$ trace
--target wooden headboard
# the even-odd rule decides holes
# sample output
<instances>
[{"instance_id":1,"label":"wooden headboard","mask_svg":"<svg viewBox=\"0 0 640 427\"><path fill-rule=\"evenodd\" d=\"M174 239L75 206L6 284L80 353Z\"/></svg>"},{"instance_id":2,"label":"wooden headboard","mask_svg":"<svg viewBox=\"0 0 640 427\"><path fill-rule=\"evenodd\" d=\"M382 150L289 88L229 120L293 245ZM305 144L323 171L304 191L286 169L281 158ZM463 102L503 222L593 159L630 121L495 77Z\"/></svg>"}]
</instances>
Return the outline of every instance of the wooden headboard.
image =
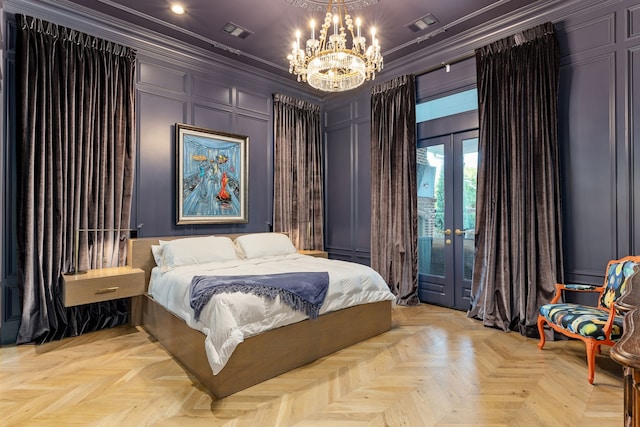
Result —
<instances>
[{"instance_id":1,"label":"wooden headboard","mask_svg":"<svg viewBox=\"0 0 640 427\"><path fill-rule=\"evenodd\" d=\"M129 239L128 243L127 262L129 266L143 269L145 273L145 292L147 289L151 273L151 271L156 265L151 249L151 245L158 245L160 240L174 240L183 238L200 237L205 237L208 235L184 235L182 236L152 237L135 238ZM217 234L216 237L230 237L232 240L244 234L250 234L248 233L239 233L237 234Z\"/></svg>"}]
</instances>

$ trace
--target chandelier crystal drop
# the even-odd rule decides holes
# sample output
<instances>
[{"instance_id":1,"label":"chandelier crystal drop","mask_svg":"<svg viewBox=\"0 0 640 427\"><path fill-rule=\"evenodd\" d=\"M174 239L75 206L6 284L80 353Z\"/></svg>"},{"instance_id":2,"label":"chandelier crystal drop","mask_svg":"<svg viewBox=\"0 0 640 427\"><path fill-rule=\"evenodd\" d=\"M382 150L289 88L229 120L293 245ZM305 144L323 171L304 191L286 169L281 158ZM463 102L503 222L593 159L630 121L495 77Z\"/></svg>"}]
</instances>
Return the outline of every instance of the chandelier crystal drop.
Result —
<instances>
[{"instance_id":1,"label":"chandelier crystal drop","mask_svg":"<svg viewBox=\"0 0 640 427\"><path fill-rule=\"evenodd\" d=\"M344 0L329 0L325 17L317 39L315 32L315 21L310 21L311 33L311 38L306 41L306 49L301 48L300 43L301 32L296 32L296 40L293 44L293 49L287 57L290 65L289 72L296 75L299 82L307 82L316 89L327 92L340 92L353 89L363 84L365 80L371 80L375 78L375 74L383 69L383 60L376 34L375 29L371 29L371 44L367 47L365 38L361 34L361 22L358 17L355 22L348 13ZM347 48L347 37L349 33L351 40L351 47Z\"/></svg>"}]
</instances>

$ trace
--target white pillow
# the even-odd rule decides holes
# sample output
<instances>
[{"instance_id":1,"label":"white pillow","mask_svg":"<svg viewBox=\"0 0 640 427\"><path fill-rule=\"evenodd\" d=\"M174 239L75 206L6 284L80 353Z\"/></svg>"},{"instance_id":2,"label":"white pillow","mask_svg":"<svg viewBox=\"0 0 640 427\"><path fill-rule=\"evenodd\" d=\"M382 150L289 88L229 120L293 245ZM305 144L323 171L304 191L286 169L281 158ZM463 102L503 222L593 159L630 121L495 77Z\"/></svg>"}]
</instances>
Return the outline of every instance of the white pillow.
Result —
<instances>
[{"instance_id":1,"label":"white pillow","mask_svg":"<svg viewBox=\"0 0 640 427\"><path fill-rule=\"evenodd\" d=\"M162 266L162 249L161 245L152 245L151 248L152 254L156 263L157 266Z\"/></svg>"},{"instance_id":2,"label":"white pillow","mask_svg":"<svg viewBox=\"0 0 640 427\"><path fill-rule=\"evenodd\" d=\"M235 239L235 244L244 255L246 259L258 258L260 257L285 255L298 252L287 235L279 233L254 233L240 236Z\"/></svg>"},{"instance_id":3,"label":"white pillow","mask_svg":"<svg viewBox=\"0 0 640 427\"><path fill-rule=\"evenodd\" d=\"M219 262L237 259L233 242L227 237L222 237L208 236L204 237L183 238L169 241L161 241L162 261L162 266L163 271L168 271L179 266L198 264L212 262Z\"/></svg>"},{"instance_id":4,"label":"white pillow","mask_svg":"<svg viewBox=\"0 0 640 427\"><path fill-rule=\"evenodd\" d=\"M151 248L152 254L156 263L156 265L162 267L163 262L162 258L163 252L163 248L166 243L168 243L168 241L164 240L158 240L159 244L157 245L152 245Z\"/></svg>"}]
</instances>

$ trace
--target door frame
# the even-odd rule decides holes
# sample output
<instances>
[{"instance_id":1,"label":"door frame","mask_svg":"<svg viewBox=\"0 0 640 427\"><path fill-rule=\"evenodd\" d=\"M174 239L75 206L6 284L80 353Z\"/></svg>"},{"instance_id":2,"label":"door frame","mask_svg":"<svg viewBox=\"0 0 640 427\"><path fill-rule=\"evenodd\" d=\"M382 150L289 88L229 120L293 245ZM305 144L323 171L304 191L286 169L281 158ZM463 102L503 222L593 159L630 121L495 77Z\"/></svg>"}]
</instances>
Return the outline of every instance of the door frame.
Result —
<instances>
[{"instance_id":1,"label":"door frame","mask_svg":"<svg viewBox=\"0 0 640 427\"><path fill-rule=\"evenodd\" d=\"M476 110L419 123L417 127L417 144L416 149L435 145L444 144L445 156L445 183L453 183L445 186L445 211L444 215L445 229L452 230L451 234L444 237L452 240L450 245L444 244L445 268L443 277L418 273L418 295L421 302L439 305L462 310L468 310L470 302L471 280L464 280L464 270L463 245L458 242L465 237L455 235L454 230L464 228L462 222L462 199L453 196L462 193L463 181L462 141L479 136L477 110ZM454 165L454 159L460 160Z\"/></svg>"}]
</instances>

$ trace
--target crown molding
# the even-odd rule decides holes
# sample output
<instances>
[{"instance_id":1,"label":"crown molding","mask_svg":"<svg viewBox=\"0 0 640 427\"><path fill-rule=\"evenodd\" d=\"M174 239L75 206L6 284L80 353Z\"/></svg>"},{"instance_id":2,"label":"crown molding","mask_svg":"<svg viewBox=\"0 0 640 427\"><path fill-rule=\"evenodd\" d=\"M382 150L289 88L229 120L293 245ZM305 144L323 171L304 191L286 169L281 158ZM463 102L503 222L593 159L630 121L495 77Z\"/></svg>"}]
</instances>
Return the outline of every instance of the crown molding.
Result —
<instances>
[{"instance_id":1,"label":"crown molding","mask_svg":"<svg viewBox=\"0 0 640 427\"><path fill-rule=\"evenodd\" d=\"M513 34L546 22L557 22L575 13L588 13L596 9L605 7L611 4L617 3L621 0L549 0L545 1L538 1L513 13L487 22L481 26L475 27L443 41L384 65L386 67L380 75L387 79L406 73L421 74L443 67L447 64L452 64L466 58L473 56L476 49ZM419 44L419 37L413 41Z\"/></svg>"},{"instance_id":2,"label":"crown molding","mask_svg":"<svg viewBox=\"0 0 640 427\"><path fill-rule=\"evenodd\" d=\"M140 51L141 54L175 64L199 70L205 73L225 74L233 67L233 74L244 80L253 80L255 85L265 85L265 80L285 87L301 95L319 101L325 101L335 97L330 94L320 93L274 71L282 68L269 63L274 73L242 63L227 56L171 38L167 36L80 6L67 0L0 0L4 13L23 13L105 38ZM405 73L422 74L472 56L476 49L497 40L545 22L557 22L572 14L585 13L620 2L620 0L544 0L534 2L530 5L508 15L498 18L391 62L385 63L384 69L376 77L376 81L386 80ZM421 35L405 46L423 41L426 35ZM245 55L245 56L264 64L264 61ZM239 56L244 53L228 51ZM203 40L214 46L211 41ZM499 0L497 3L510 0Z\"/></svg>"},{"instance_id":3,"label":"crown molding","mask_svg":"<svg viewBox=\"0 0 640 427\"><path fill-rule=\"evenodd\" d=\"M137 50L139 54L181 66L211 74L229 74L229 69L233 68L233 77L241 80L246 83L249 79L255 85L265 87L265 80L288 88L301 95L318 101L322 98L312 89L298 84L290 79L235 60L212 51L177 40L165 35L112 17L78 5L66 0L4 0L3 10L5 14L24 14L49 21L115 42Z\"/></svg>"},{"instance_id":4,"label":"crown molding","mask_svg":"<svg viewBox=\"0 0 640 427\"><path fill-rule=\"evenodd\" d=\"M424 34L412 40L401 45L397 46L382 53L384 57L397 51L414 44L418 44L429 39L446 32L449 28L453 28L461 23L473 18L511 1L512 0L500 0L495 2L468 15L440 27L426 34Z\"/></svg>"},{"instance_id":5,"label":"crown molding","mask_svg":"<svg viewBox=\"0 0 640 427\"><path fill-rule=\"evenodd\" d=\"M233 48L217 41L213 40L202 35L188 30L184 28L162 20L144 13L132 8L111 0L96 0L101 3L122 11L130 15L136 16L145 20L184 34L195 39L200 40L218 49L240 56L246 57L275 69L286 71L289 69L281 64L277 64L238 49ZM111 18L107 16L106 18ZM122 24L127 25L127 23Z\"/></svg>"}]
</instances>

